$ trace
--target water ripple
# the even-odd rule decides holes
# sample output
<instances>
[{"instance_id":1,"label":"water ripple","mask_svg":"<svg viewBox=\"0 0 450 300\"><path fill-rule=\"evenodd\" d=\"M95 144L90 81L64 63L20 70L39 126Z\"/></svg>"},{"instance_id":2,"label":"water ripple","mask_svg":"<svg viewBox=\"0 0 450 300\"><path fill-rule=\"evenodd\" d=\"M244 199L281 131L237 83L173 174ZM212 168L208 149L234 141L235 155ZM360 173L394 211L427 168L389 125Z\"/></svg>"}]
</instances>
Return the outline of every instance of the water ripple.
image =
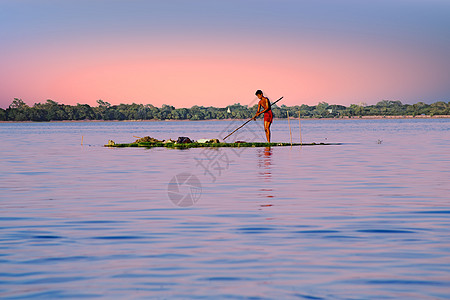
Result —
<instances>
[{"instance_id":1,"label":"water ripple","mask_svg":"<svg viewBox=\"0 0 450 300\"><path fill-rule=\"evenodd\" d=\"M149 299L450 299L450 231L449 174L450 119L434 120L302 120L303 140L343 142L340 146L286 147L213 150L233 161L218 173L214 182L198 164L196 158L206 162L204 149L177 150L159 149L106 149L100 146L110 139L124 143L136 136L150 135L161 139L184 134L194 139L218 136L233 121L177 122L0 123L0 190L0 291L2 299L58 299L62 298ZM201 180L202 192L197 204L189 208L179 208L168 199L167 185L174 176L183 172L193 173ZM276 142L289 140L288 123L283 120L274 120L273 137ZM247 128L263 133L256 121ZM243 139L252 137L252 131L243 131ZM89 147L80 145L81 134L85 142Z\"/></svg>"}]
</instances>

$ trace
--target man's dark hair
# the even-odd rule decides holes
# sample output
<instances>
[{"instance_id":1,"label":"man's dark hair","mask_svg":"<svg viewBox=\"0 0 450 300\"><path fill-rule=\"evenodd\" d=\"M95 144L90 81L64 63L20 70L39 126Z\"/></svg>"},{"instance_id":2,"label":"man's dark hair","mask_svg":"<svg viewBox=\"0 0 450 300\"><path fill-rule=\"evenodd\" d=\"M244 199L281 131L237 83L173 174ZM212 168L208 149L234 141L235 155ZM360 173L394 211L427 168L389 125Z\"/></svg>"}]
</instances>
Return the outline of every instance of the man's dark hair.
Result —
<instances>
[{"instance_id":1,"label":"man's dark hair","mask_svg":"<svg viewBox=\"0 0 450 300\"><path fill-rule=\"evenodd\" d=\"M264 93L260 90L257 90L255 94L256 95L261 95Z\"/></svg>"}]
</instances>

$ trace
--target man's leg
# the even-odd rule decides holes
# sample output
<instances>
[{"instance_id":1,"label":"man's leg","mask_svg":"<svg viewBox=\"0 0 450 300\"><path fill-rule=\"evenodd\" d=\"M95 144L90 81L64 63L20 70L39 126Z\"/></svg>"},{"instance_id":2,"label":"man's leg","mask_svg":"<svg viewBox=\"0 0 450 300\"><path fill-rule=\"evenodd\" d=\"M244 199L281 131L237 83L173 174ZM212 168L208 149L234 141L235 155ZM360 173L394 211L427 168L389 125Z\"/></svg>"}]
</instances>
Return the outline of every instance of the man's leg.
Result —
<instances>
[{"instance_id":1,"label":"man's leg","mask_svg":"<svg viewBox=\"0 0 450 300\"><path fill-rule=\"evenodd\" d=\"M270 137L271 133L270 132L270 128L271 122L265 121L264 123L264 127L266 135L266 137L269 144L270 142Z\"/></svg>"}]
</instances>

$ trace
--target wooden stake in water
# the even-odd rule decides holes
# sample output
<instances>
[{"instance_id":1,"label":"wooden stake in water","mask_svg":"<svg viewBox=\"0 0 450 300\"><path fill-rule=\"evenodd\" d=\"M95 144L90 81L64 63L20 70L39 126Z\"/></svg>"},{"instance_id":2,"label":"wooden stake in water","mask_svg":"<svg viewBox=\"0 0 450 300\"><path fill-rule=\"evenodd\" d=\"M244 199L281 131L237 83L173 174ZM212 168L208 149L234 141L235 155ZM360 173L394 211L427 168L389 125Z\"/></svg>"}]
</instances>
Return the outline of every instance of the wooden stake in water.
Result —
<instances>
[{"instance_id":1,"label":"wooden stake in water","mask_svg":"<svg viewBox=\"0 0 450 300\"><path fill-rule=\"evenodd\" d=\"M292 135L290 123L289 113L287 110L287 115L289 127L290 134L290 138L291 148L292 146Z\"/></svg>"},{"instance_id":2,"label":"wooden stake in water","mask_svg":"<svg viewBox=\"0 0 450 300\"><path fill-rule=\"evenodd\" d=\"M82 135L81 144L83 147L83 137Z\"/></svg>"},{"instance_id":3,"label":"wooden stake in water","mask_svg":"<svg viewBox=\"0 0 450 300\"><path fill-rule=\"evenodd\" d=\"M299 111L299 124L300 138L300 144L302 147L302 140L301 125L301 119L300 121L301 117L300 110Z\"/></svg>"}]
</instances>

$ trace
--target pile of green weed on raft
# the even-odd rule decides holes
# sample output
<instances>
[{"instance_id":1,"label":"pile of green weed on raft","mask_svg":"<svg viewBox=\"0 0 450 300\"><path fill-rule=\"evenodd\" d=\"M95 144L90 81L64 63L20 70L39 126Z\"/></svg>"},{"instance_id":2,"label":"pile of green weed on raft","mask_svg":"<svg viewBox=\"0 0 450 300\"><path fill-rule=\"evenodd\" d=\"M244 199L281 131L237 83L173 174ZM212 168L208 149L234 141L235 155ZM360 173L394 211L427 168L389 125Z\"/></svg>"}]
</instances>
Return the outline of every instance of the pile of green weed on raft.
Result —
<instances>
[{"instance_id":1,"label":"pile of green weed on raft","mask_svg":"<svg viewBox=\"0 0 450 300\"><path fill-rule=\"evenodd\" d=\"M135 142L131 143L116 144L114 141L110 140L107 142L109 143L104 146L109 147L157 147L178 148L182 148L199 147L203 145L215 145L220 144L219 139L199 139L198 141L194 141L187 137L179 137L176 141L171 139L165 140L159 140L149 136L145 136L147 137L138 138Z\"/></svg>"},{"instance_id":2,"label":"pile of green weed on raft","mask_svg":"<svg viewBox=\"0 0 450 300\"><path fill-rule=\"evenodd\" d=\"M194 141L187 137L179 137L176 141L171 139L165 140L160 140L147 136L142 138L138 138L134 143L118 144L111 140L109 140L106 146L111 147L155 147L182 148L182 147L186 148L193 147L195 144L197 148L201 145L206 144L210 145L214 144L215 145L220 143L218 139L201 139L197 141Z\"/></svg>"},{"instance_id":3,"label":"pile of green weed on raft","mask_svg":"<svg viewBox=\"0 0 450 300\"><path fill-rule=\"evenodd\" d=\"M201 139L194 141L187 137L179 137L176 141L171 139L165 140L160 140L148 136L139 138L132 143L127 143L117 144L110 139L105 147L144 147L149 148L160 147L181 149L194 148L202 148L207 147L211 148L226 147L266 147L289 146L302 146L325 145L340 145L340 143L278 143L256 142L252 142L238 141L231 143L220 142L218 139Z\"/></svg>"}]
</instances>

